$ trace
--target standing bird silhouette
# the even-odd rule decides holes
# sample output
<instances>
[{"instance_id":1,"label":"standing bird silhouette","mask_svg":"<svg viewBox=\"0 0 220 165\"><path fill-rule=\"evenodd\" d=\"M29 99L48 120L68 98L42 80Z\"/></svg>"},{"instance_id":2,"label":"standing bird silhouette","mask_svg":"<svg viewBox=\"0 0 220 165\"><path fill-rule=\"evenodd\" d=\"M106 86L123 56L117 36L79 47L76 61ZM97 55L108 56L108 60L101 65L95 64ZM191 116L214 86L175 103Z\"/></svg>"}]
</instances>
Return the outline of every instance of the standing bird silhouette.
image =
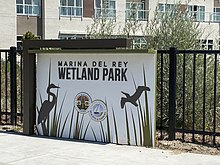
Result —
<instances>
[{"instance_id":1,"label":"standing bird silhouette","mask_svg":"<svg viewBox=\"0 0 220 165\"><path fill-rule=\"evenodd\" d=\"M38 118L38 124L42 123L40 122L45 122L45 121L48 117L50 112L53 108L57 100L57 98L54 93L53 94L50 90L53 88L61 88L53 84L50 84L47 89L47 92L49 96L52 96L52 101L49 101L49 99L44 101L40 109L39 115Z\"/></svg>"},{"instance_id":2,"label":"standing bird silhouette","mask_svg":"<svg viewBox=\"0 0 220 165\"><path fill-rule=\"evenodd\" d=\"M140 97L143 91L150 91L150 88L145 86L138 86L138 88L137 88L135 93L131 96L129 94L122 91L122 92L126 97L127 98L123 97L121 99L121 108L123 109L125 105L126 102L130 102L131 103L135 106L137 107L138 105L136 102Z\"/></svg>"}]
</instances>

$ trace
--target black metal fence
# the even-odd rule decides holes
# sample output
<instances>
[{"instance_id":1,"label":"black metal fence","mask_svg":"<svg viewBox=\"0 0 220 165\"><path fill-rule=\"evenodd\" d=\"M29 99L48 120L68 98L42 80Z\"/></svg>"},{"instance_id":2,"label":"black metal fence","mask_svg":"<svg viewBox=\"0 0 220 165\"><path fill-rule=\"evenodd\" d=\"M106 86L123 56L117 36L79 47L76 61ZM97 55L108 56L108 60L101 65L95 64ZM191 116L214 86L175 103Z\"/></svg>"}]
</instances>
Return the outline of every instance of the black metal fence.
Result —
<instances>
[{"instance_id":1,"label":"black metal fence","mask_svg":"<svg viewBox=\"0 0 220 165\"><path fill-rule=\"evenodd\" d=\"M193 142L208 143L215 145L220 145L220 60L220 51L210 50L178 50L174 48L170 48L170 50L158 50L158 58L157 99L157 127L160 131L160 138L163 138L163 130L168 130L169 140L180 139Z\"/></svg>"},{"instance_id":2,"label":"black metal fence","mask_svg":"<svg viewBox=\"0 0 220 165\"><path fill-rule=\"evenodd\" d=\"M168 132L169 140L180 139L193 142L210 143L214 145L220 145L220 51L208 50L177 50L174 48L170 48L170 50L159 50L158 53L157 102L157 127L160 131L160 138L163 138L165 129ZM22 76L22 70L23 66L22 57L22 52L17 50L13 46L8 50L0 50L1 59L0 60L0 80L1 84L0 91L1 95L0 110L0 125L8 124L19 125L23 123L23 111Z\"/></svg>"},{"instance_id":3,"label":"black metal fence","mask_svg":"<svg viewBox=\"0 0 220 165\"><path fill-rule=\"evenodd\" d=\"M22 53L21 51L17 51L15 47L11 47L10 50L0 50L0 81L1 85L0 89L1 97L0 95L1 100L0 105L0 125L21 125L23 120L22 109L22 64Z\"/></svg>"}]
</instances>

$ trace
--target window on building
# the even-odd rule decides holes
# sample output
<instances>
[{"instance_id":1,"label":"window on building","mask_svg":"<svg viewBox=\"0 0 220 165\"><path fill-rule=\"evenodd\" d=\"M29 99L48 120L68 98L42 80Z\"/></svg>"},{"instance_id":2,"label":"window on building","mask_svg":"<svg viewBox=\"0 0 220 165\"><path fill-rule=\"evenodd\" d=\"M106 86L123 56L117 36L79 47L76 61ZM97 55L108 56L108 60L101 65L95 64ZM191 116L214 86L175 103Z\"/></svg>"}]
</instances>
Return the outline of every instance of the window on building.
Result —
<instances>
[{"instance_id":1,"label":"window on building","mask_svg":"<svg viewBox=\"0 0 220 165\"><path fill-rule=\"evenodd\" d=\"M213 50L213 40L208 40L207 50L208 49L209 50Z\"/></svg>"},{"instance_id":2,"label":"window on building","mask_svg":"<svg viewBox=\"0 0 220 165\"><path fill-rule=\"evenodd\" d=\"M201 39L203 40L200 40L200 44L203 50L204 49L209 50L213 50L213 46L214 46L213 40L207 39L209 40L205 39Z\"/></svg>"},{"instance_id":3,"label":"window on building","mask_svg":"<svg viewBox=\"0 0 220 165\"><path fill-rule=\"evenodd\" d=\"M126 5L126 20L137 20L144 21L148 20L148 15L149 11L145 10L144 11L145 6L143 2L127 2Z\"/></svg>"},{"instance_id":4,"label":"window on building","mask_svg":"<svg viewBox=\"0 0 220 165\"><path fill-rule=\"evenodd\" d=\"M136 37L133 37L132 43L132 47L135 49L141 49L146 48L146 41L144 37L138 36L134 36Z\"/></svg>"},{"instance_id":5,"label":"window on building","mask_svg":"<svg viewBox=\"0 0 220 165\"><path fill-rule=\"evenodd\" d=\"M40 0L16 0L17 14L24 15L31 15L35 16L40 15Z\"/></svg>"},{"instance_id":6,"label":"window on building","mask_svg":"<svg viewBox=\"0 0 220 165\"><path fill-rule=\"evenodd\" d=\"M164 3L166 4L162 3L159 3L157 7L158 17L160 19L164 13L172 13L170 12L174 9L175 5L174 4L170 4Z\"/></svg>"},{"instance_id":7,"label":"window on building","mask_svg":"<svg viewBox=\"0 0 220 165\"><path fill-rule=\"evenodd\" d=\"M82 0L60 0L60 15L63 16L69 16L78 17L82 17L82 9L83 11L82 4Z\"/></svg>"},{"instance_id":8,"label":"window on building","mask_svg":"<svg viewBox=\"0 0 220 165\"><path fill-rule=\"evenodd\" d=\"M157 9L159 13L162 13L172 11L174 8L174 4L169 4L165 3L167 4L160 3L159 2L158 7Z\"/></svg>"},{"instance_id":9,"label":"window on building","mask_svg":"<svg viewBox=\"0 0 220 165\"><path fill-rule=\"evenodd\" d=\"M59 34L58 38L61 40L76 40L83 39L87 36L84 34Z\"/></svg>"},{"instance_id":10,"label":"window on building","mask_svg":"<svg viewBox=\"0 0 220 165\"><path fill-rule=\"evenodd\" d=\"M22 42L23 36L22 35L18 35L17 38L17 48L18 50L22 50L23 49L22 46Z\"/></svg>"},{"instance_id":11,"label":"window on building","mask_svg":"<svg viewBox=\"0 0 220 165\"><path fill-rule=\"evenodd\" d=\"M94 3L95 9L94 8L95 13L94 14L96 18L102 17L111 18L115 18L116 16L116 1L114 0L96 0L94 1L95 5Z\"/></svg>"},{"instance_id":12,"label":"window on building","mask_svg":"<svg viewBox=\"0 0 220 165\"><path fill-rule=\"evenodd\" d=\"M189 14L189 16L195 20L196 21L205 21L205 6L190 5L187 7ZM159 15L161 15L166 12L172 11L174 9L175 5L176 4L170 4L164 3L166 4L159 3L158 6L157 10Z\"/></svg>"},{"instance_id":13,"label":"window on building","mask_svg":"<svg viewBox=\"0 0 220 165\"><path fill-rule=\"evenodd\" d=\"M189 4L188 9L189 13L192 18L196 21L205 21L205 6L190 5Z\"/></svg>"},{"instance_id":14,"label":"window on building","mask_svg":"<svg viewBox=\"0 0 220 165\"><path fill-rule=\"evenodd\" d=\"M214 8L213 19L214 22L220 22L220 8Z\"/></svg>"}]
</instances>

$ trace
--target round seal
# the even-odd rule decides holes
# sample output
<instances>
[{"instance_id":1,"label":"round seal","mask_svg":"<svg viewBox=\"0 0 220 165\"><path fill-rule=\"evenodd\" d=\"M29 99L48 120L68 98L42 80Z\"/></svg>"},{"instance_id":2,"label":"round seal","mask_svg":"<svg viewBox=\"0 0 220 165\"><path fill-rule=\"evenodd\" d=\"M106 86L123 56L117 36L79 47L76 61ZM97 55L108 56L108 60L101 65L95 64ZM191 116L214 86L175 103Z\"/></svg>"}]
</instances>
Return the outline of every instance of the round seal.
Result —
<instances>
[{"instance_id":1,"label":"round seal","mask_svg":"<svg viewBox=\"0 0 220 165\"><path fill-rule=\"evenodd\" d=\"M96 100L92 102L89 109L90 109L89 113L92 120L93 119L95 121L102 121L106 118L107 114L107 107L105 103L103 101L99 100Z\"/></svg>"},{"instance_id":2,"label":"round seal","mask_svg":"<svg viewBox=\"0 0 220 165\"><path fill-rule=\"evenodd\" d=\"M84 92L81 92L77 94L74 100L76 110L80 113L83 113L84 114L89 112L89 107L92 101L91 97L89 96L90 95Z\"/></svg>"}]
</instances>

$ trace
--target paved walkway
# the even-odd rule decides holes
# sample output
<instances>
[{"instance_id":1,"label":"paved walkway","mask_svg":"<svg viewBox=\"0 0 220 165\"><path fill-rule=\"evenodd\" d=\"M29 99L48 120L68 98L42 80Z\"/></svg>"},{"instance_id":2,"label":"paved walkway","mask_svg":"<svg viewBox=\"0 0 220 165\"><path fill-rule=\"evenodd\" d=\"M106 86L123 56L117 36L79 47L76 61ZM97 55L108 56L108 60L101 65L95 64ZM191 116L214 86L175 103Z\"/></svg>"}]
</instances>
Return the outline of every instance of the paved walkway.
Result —
<instances>
[{"instance_id":1,"label":"paved walkway","mask_svg":"<svg viewBox=\"0 0 220 165\"><path fill-rule=\"evenodd\" d=\"M95 143L75 141L61 140L31 136L16 135L16 134L0 132L0 165L5 165L10 164L17 165L45 165L91 165L173 165L171 164L180 165L220 165L220 156L216 156L196 154L187 153L175 154L171 151L167 151L156 149L151 149L143 147L126 146L122 145L106 144Z\"/></svg>"}]
</instances>

